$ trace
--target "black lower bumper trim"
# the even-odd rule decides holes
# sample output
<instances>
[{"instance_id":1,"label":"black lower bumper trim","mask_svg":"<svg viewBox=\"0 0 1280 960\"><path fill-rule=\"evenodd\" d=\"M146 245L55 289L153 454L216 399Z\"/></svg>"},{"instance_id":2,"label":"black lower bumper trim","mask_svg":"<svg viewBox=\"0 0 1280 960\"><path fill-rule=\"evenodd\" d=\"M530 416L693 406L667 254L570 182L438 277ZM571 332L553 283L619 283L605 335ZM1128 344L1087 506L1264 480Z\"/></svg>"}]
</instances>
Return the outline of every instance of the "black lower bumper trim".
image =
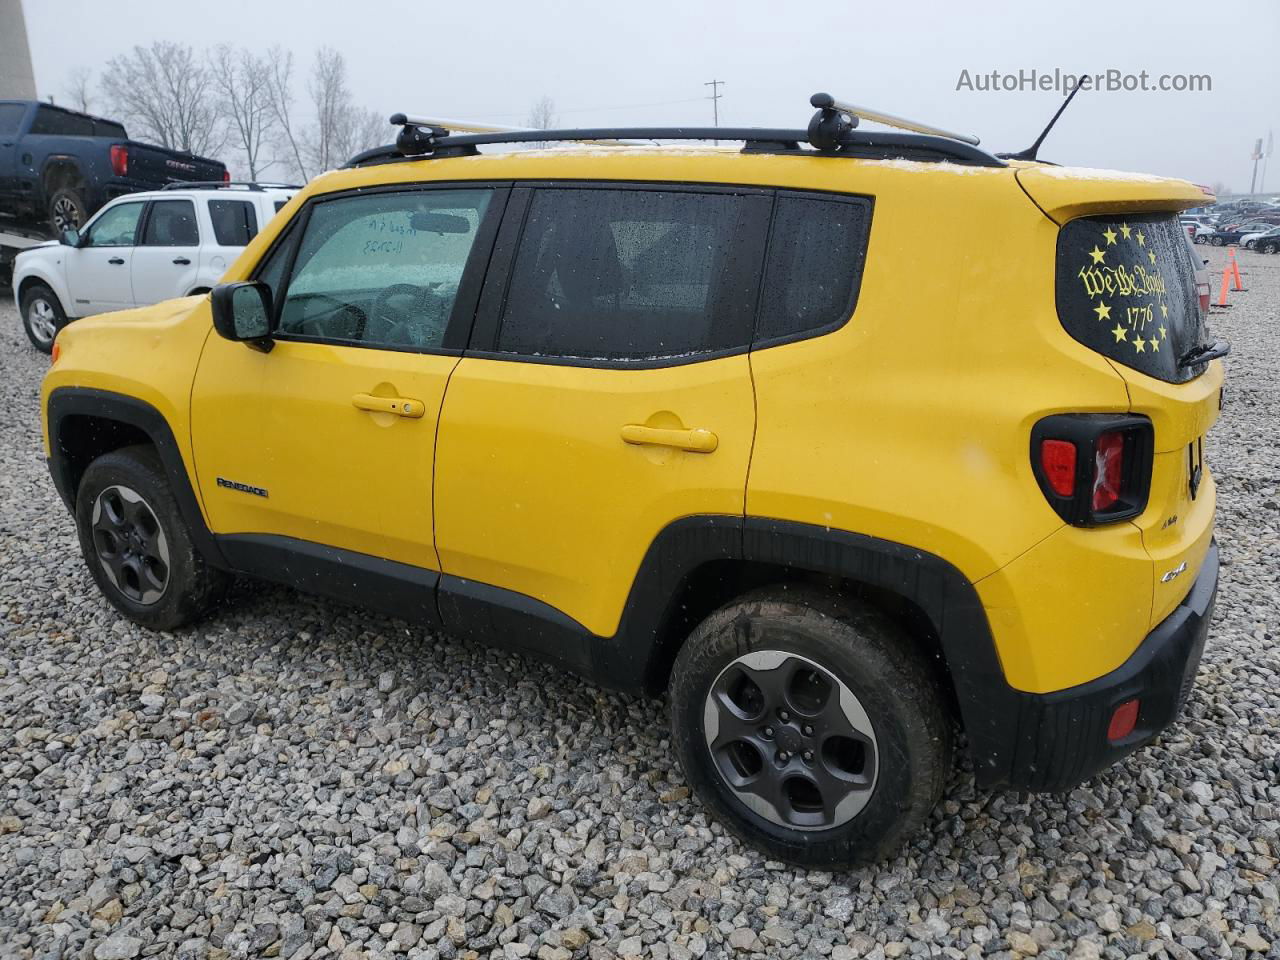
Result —
<instances>
[{"instance_id":1,"label":"black lower bumper trim","mask_svg":"<svg viewBox=\"0 0 1280 960\"><path fill-rule=\"evenodd\" d=\"M1203 651L1217 591L1219 564L1217 544L1212 542L1198 576L1184 601L1146 637L1133 655L1115 670L1086 684L1047 694L1015 693L1013 722L1007 724L1010 740L1003 752L1009 759L1006 776L993 778L989 769L983 783L1039 792L1057 792L1071 789L1151 740L1178 716L1193 685ZM1136 697L1141 703L1134 732L1115 742L1108 741L1108 729L1115 707Z\"/></svg>"}]
</instances>

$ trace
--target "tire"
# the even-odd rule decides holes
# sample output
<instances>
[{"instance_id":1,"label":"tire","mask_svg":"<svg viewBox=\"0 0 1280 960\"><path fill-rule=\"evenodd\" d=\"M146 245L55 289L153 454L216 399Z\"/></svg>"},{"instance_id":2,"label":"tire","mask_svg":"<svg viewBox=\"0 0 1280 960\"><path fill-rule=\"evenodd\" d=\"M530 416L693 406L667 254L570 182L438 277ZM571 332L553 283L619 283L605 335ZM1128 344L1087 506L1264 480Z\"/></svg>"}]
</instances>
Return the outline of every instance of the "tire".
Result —
<instances>
[{"instance_id":1,"label":"tire","mask_svg":"<svg viewBox=\"0 0 1280 960\"><path fill-rule=\"evenodd\" d=\"M1194 236L1194 243L1202 245L1207 242L1207 238L1200 235Z\"/></svg>"},{"instance_id":2,"label":"tire","mask_svg":"<svg viewBox=\"0 0 1280 960\"><path fill-rule=\"evenodd\" d=\"M69 322L57 297L50 288L42 284L33 284L22 294L20 308L24 330L33 346L42 353L50 354L58 332Z\"/></svg>"},{"instance_id":3,"label":"tire","mask_svg":"<svg viewBox=\"0 0 1280 960\"><path fill-rule=\"evenodd\" d=\"M1274 254L1280 251L1280 244L1272 243L1268 243L1258 248L1261 253L1270 254Z\"/></svg>"},{"instance_id":4,"label":"tire","mask_svg":"<svg viewBox=\"0 0 1280 960\"><path fill-rule=\"evenodd\" d=\"M154 630L173 630L201 618L222 598L230 581L229 575L206 564L194 545L170 488L158 456L151 446L132 446L105 454L89 464L76 495L76 522L82 554L99 589L114 607L134 622Z\"/></svg>"},{"instance_id":5,"label":"tire","mask_svg":"<svg viewBox=\"0 0 1280 960\"><path fill-rule=\"evenodd\" d=\"M1226 242L1224 238L1220 237L1214 237L1211 241L1212 245L1221 247L1225 245Z\"/></svg>"},{"instance_id":6,"label":"tire","mask_svg":"<svg viewBox=\"0 0 1280 960\"><path fill-rule=\"evenodd\" d=\"M61 236L63 230L82 227L88 218L87 206L80 192L71 187L64 187L55 191L50 198L48 208L49 222L56 238Z\"/></svg>"},{"instance_id":7,"label":"tire","mask_svg":"<svg viewBox=\"0 0 1280 960\"><path fill-rule=\"evenodd\" d=\"M701 801L740 839L779 860L809 868L834 869L882 861L919 829L940 798L951 769L953 731L934 672L899 628L875 609L847 604L817 590L771 588L744 597L711 614L691 633L675 661L669 686L673 743L688 782Z\"/></svg>"},{"instance_id":8,"label":"tire","mask_svg":"<svg viewBox=\"0 0 1280 960\"><path fill-rule=\"evenodd\" d=\"M1244 248L1250 250L1254 249L1255 241L1248 241L1243 244Z\"/></svg>"}]
</instances>

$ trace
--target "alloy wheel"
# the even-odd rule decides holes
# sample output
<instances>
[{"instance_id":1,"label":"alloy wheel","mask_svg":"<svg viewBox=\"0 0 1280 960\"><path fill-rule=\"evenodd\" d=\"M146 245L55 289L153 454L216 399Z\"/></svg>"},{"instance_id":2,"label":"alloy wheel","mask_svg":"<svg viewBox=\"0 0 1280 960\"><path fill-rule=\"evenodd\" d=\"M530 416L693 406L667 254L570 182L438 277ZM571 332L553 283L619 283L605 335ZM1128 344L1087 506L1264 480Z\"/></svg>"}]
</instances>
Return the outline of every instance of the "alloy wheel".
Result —
<instances>
[{"instance_id":1,"label":"alloy wheel","mask_svg":"<svg viewBox=\"0 0 1280 960\"><path fill-rule=\"evenodd\" d=\"M44 345L51 345L57 333L57 317L51 304L45 298L37 297L30 302L28 313L28 325L34 337Z\"/></svg>"},{"instance_id":2,"label":"alloy wheel","mask_svg":"<svg viewBox=\"0 0 1280 960\"><path fill-rule=\"evenodd\" d=\"M143 605L152 605L163 596L170 577L170 558L167 540L153 510L138 493L123 485L113 485L100 492L95 500L91 520L92 539L97 558L109 580L126 598Z\"/></svg>"},{"instance_id":3,"label":"alloy wheel","mask_svg":"<svg viewBox=\"0 0 1280 960\"><path fill-rule=\"evenodd\" d=\"M836 828L854 818L870 800L877 779L878 753L874 730L865 709L847 685L821 665L797 654L766 649L740 656L721 670L705 698L704 739L723 782L745 806L768 821L791 829L816 830Z\"/></svg>"}]
</instances>

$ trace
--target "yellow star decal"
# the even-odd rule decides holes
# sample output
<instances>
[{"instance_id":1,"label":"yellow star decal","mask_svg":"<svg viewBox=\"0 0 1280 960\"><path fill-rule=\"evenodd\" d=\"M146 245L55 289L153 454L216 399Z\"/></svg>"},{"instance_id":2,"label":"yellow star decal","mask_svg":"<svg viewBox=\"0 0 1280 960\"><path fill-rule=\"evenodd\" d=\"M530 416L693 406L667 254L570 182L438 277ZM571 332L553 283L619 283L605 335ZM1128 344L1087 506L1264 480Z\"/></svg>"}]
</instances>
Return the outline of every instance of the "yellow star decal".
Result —
<instances>
[{"instance_id":1,"label":"yellow star decal","mask_svg":"<svg viewBox=\"0 0 1280 960\"><path fill-rule=\"evenodd\" d=\"M1166 305L1162 303L1160 306L1161 314L1163 318L1167 318L1168 313L1168 309ZM1163 331L1163 327L1160 329Z\"/></svg>"},{"instance_id":2,"label":"yellow star decal","mask_svg":"<svg viewBox=\"0 0 1280 960\"><path fill-rule=\"evenodd\" d=\"M1094 310L1098 317L1099 321L1110 319L1110 306L1104 303L1100 303Z\"/></svg>"},{"instance_id":3,"label":"yellow star decal","mask_svg":"<svg viewBox=\"0 0 1280 960\"><path fill-rule=\"evenodd\" d=\"M1148 255L1151 263L1154 264L1156 259L1155 255L1153 251L1149 251Z\"/></svg>"},{"instance_id":4,"label":"yellow star decal","mask_svg":"<svg viewBox=\"0 0 1280 960\"><path fill-rule=\"evenodd\" d=\"M1162 339L1167 338L1167 329L1163 325L1159 327L1159 331Z\"/></svg>"},{"instance_id":5,"label":"yellow star decal","mask_svg":"<svg viewBox=\"0 0 1280 960\"><path fill-rule=\"evenodd\" d=\"M1090 252L1094 264L1102 263L1105 255L1104 251L1100 250L1096 245Z\"/></svg>"},{"instance_id":6,"label":"yellow star decal","mask_svg":"<svg viewBox=\"0 0 1280 960\"><path fill-rule=\"evenodd\" d=\"M1118 324L1111 332L1114 334L1116 342L1119 342L1123 340L1127 340L1127 329Z\"/></svg>"},{"instance_id":7,"label":"yellow star decal","mask_svg":"<svg viewBox=\"0 0 1280 960\"><path fill-rule=\"evenodd\" d=\"M1105 230L1103 235L1106 239L1108 245L1113 245L1116 240L1116 233L1109 225L1106 231Z\"/></svg>"},{"instance_id":8,"label":"yellow star decal","mask_svg":"<svg viewBox=\"0 0 1280 960\"><path fill-rule=\"evenodd\" d=\"M1134 341L1135 348L1137 352L1144 352L1145 345L1146 341L1140 337Z\"/></svg>"},{"instance_id":9,"label":"yellow star decal","mask_svg":"<svg viewBox=\"0 0 1280 960\"><path fill-rule=\"evenodd\" d=\"M1160 345L1159 340L1153 337L1149 342L1152 348L1152 350L1158 352Z\"/></svg>"},{"instance_id":10,"label":"yellow star decal","mask_svg":"<svg viewBox=\"0 0 1280 960\"><path fill-rule=\"evenodd\" d=\"M1131 229L1127 223L1123 223L1120 228L1121 233L1123 238L1128 239L1131 233Z\"/></svg>"},{"instance_id":11,"label":"yellow star decal","mask_svg":"<svg viewBox=\"0 0 1280 960\"><path fill-rule=\"evenodd\" d=\"M1143 233L1139 230L1136 235L1138 242L1140 246L1145 246L1145 237Z\"/></svg>"}]
</instances>

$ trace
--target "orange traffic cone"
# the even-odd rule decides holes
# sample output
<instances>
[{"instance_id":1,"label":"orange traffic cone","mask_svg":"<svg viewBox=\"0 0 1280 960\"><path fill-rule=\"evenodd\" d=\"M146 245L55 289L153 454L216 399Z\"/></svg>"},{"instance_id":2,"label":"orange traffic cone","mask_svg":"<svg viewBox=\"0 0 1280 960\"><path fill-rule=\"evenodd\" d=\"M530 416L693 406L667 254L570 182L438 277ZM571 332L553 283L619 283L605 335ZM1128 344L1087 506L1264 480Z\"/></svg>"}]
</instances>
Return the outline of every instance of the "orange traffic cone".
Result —
<instances>
[{"instance_id":1,"label":"orange traffic cone","mask_svg":"<svg viewBox=\"0 0 1280 960\"><path fill-rule=\"evenodd\" d=\"M1227 298L1231 274L1229 267L1224 266L1220 288L1220 293L1216 306L1220 308L1226 308L1230 306L1227 302Z\"/></svg>"},{"instance_id":2,"label":"orange traffic cone","mask_svg":"<svg viewBox=\"0 0 1280 960\"><path fill-rule=\"evenodd\" d=\"M1233 289L1236 291L1244 291L1241 280L1241 276L1235 254L1235 247L1229 249L1229 265L1231 273L1233 277L1234 285Z\"/></svg>"}]
</instances>

